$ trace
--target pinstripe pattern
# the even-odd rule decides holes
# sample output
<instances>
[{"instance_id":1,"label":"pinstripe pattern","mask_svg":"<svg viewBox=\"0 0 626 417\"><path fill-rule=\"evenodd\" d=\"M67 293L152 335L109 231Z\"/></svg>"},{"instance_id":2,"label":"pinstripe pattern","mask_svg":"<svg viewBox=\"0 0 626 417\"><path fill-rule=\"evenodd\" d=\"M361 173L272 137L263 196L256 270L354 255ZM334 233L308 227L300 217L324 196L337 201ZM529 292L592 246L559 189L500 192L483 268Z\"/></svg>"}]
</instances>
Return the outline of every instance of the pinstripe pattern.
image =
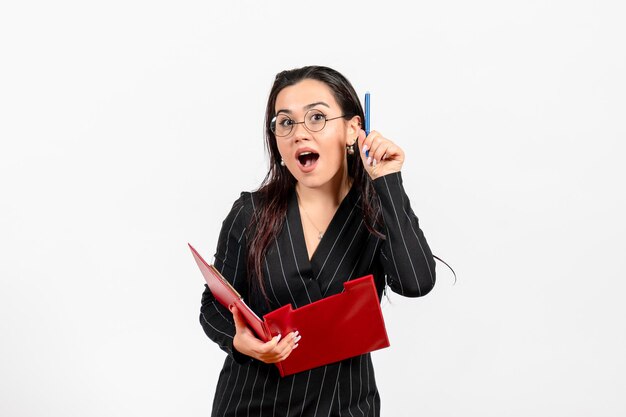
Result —
<instances>
[{"instance_id":1,"label":"pinstripe pattern","mask_svg":"<svg viewBox=\"0 0 626 417\"><path fill-rule=\"evenodd\" d=\"M373 273L380 298L386 282L394 292L411 297L425 295L435 284L435 265L432 255L404 190L400 172L379 178L373 182L382 208L386 240L377 239L364 228L359 194L353 188L341 204L311 259L308 258L295 191L291 194L286 218L281 232L268 250L264 263L271 310L291 302L296 308L342 291L346 280ZM367 354L280 379L277 368L249 358L232 349L234 326L230 312L215 301L206 286L202 298L200 322L206 334L228 354L216 386L212 416L287 416L291 417L328 416L380 416L380 400L376 384L371 356ZM215 257L215 266L233 285L260 316L268 311L261 301L247 293L246 258L246 228L260 203L256 193L242 193L223 222ZM304 334L301 343L307 343Z\"/></svg>"}]
</instances>

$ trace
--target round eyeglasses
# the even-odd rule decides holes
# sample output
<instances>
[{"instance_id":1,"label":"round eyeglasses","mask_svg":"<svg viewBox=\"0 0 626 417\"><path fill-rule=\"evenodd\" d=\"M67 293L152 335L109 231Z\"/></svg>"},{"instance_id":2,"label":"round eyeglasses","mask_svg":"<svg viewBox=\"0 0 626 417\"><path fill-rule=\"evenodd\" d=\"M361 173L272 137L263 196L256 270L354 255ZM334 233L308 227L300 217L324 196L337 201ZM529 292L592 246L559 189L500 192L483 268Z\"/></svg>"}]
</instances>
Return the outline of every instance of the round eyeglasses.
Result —
<instances>
[{"instance_id":1,"label":"round eyeglasses","mask_svg":"<svg viewBox=\"0 0 626 417\"><path fill-rule=\"evenodd\" d=\"M288 136L292 132L295 125L300 124L304 124L305 128L311 132L318 132L325 128L326 122L342 118L345 116L343 115L332 118L327 118L320 110L312 109L306 113L303 122L296 122L285 114L279 114L272 119L270 126L271 131L278 137Z\"/></svg>"}]
</instances>

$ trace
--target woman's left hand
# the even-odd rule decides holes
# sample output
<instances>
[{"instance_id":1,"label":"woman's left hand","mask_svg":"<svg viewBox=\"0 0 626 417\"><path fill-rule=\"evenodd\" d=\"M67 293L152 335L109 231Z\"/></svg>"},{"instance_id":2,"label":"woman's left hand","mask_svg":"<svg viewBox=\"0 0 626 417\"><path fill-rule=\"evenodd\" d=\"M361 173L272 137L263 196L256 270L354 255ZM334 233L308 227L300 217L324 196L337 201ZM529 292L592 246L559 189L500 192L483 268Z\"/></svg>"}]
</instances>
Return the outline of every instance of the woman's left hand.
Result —
<instances>
[{"instance_id":1,"label":"woman's left hand","mask_svg":"<svg viewBox=\"0 0 626 417\"><path fill-rule=\"evenodd\" d=\"M378 131L371 131L369 135L365 136L365 131L361 130L358 138L360 154L366 170L373 180L382 176L400 171L404 161L404 151L398 146L384 137ZM366 156L366 150L369 150L369 156Z\"/></svg>"}]
</instances>

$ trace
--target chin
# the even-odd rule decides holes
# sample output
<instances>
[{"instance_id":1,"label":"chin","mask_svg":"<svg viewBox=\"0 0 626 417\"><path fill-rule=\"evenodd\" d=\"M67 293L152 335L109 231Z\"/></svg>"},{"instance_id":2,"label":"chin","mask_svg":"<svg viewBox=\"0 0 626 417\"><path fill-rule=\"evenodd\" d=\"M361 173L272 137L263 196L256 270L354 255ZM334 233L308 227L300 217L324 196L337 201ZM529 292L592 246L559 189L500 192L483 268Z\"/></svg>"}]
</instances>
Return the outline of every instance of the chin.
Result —
<instances>
[{"instance_id":1,"label":"chin","mask_svg":"<svg viewBox=\"0 0 626 417\"><path fill-rule=\"evenodd\" d=\"M296 181L302 186L309 188L319 188L333 182L333 179L340 173L338 172L333 175L326 173L319 175L302 176L296 177Z\"/></svg>"},{"instance_id":2,"label":"chin","mask_svg":"<svg viewBox=\"0 0 626 417\"><path fill-rule=\"evenodd\" d=\"M308 188L317 188L322 186L328 182L328 179L316 178L307 177L299 178L296 177L297 182L302 186L304 186Z\"/></svg>"}]
</instances>

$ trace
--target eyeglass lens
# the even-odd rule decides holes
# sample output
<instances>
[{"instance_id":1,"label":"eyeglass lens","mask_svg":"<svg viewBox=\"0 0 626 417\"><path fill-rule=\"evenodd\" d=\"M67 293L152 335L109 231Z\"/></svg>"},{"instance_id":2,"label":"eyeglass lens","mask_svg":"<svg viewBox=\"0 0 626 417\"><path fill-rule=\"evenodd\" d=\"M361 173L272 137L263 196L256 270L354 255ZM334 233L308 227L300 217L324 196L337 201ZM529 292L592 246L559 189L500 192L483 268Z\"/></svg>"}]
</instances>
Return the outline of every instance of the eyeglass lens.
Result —
<instances>
[{"instance_id":1,"label":"eyeglass lens","mask_svg":"<svg viewBox=\"0 0 626 417\"><path fill-rule=\"evenodd\" d=\"M295 124L303 123L308 130L312 132L317 132L322 130L326 123L326 117L320 110L312 109L306 113L303 122L296 122L287 115L282 113L276 116L272 122L271 127L276 136L286 136L290 134Z\"/></svg>"}]
</instances>

